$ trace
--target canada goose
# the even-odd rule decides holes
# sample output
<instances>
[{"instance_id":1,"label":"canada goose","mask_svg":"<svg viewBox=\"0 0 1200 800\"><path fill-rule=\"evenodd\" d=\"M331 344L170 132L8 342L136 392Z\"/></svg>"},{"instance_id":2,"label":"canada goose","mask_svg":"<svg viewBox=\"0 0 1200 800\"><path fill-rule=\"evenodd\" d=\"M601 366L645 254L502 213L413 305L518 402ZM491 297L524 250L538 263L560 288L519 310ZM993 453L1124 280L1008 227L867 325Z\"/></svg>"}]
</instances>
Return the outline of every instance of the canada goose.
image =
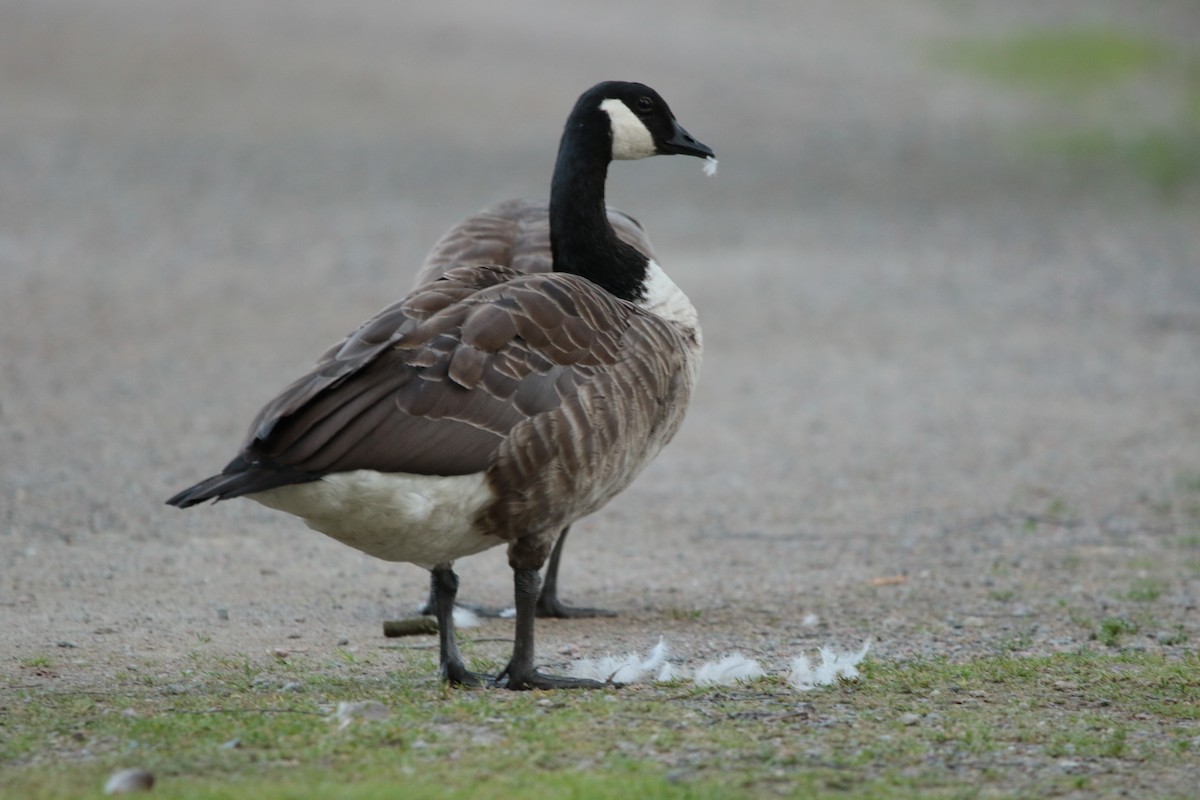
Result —
<instances>
[{"instance_id":1,"label":"canada goose","mask_svg":"<svg viewBox=\"0 0 1200 800\"><path fill-rule=\"evenodd\" d=\"M548 201L532 199L516 199L496 203L459 223L443 234L427 256L414 284L418 287L437 279L454 267L494 265L509 267L525 273L552 272L552 260ZM544 574L536 608L538 617L575 618L599 616L616 616L614 612L597 608L567 606L558 597L558 570L569 527L562 531L553 548ZM609 224L620 239L650 260L657 260L653 249L640 223L629 214L609 206L607 210ZM433 589L421 613L434 615L436 606Z\"/></svg>"},{"instance_id":2,"label":"canada goose","mask_svg":"<svg viewBox=\"0 0 1200 800\"><path fill-rule=\"evenodd\" d=\"M466 669L456 644L452 612L458 585L452 561L505 542L514 576L515 642L511 660L493 682L511 689L601 687L599 681L544 675L534 666L534 624L541 569L562 529L596 510L626 487L674 435L683 418L699 369L701 342L695 307L656 264L617 238L606 218L603 190L609 161L676 153L708 158L714 154L680 127L663 98L645 85L606 81L583 93L566 121L551 184L550 221L554 272L529 274L494 266L457 267L377 314L324 354L311 372L294 382L259 412L238 455L221 472L166 501L178 507L243 496L300 517L312 528L381 559L414 563L431 571L439 626L440 675L451 684L478 686L489 682Z\"/></svg>"}]
</instances>

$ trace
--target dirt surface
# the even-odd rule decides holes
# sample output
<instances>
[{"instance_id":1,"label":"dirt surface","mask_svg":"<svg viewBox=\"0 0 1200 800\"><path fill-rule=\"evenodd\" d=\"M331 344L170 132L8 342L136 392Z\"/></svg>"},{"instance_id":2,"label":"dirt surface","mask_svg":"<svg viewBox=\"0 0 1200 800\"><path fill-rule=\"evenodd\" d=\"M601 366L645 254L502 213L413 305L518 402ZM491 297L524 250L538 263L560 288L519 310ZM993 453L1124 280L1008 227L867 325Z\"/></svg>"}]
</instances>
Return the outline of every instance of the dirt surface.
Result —
<instances>
[{"instance_id":1,"label":"dirt surface","mask_svg":"<svg viewBox=\"0 0 1200 800\"><path fill-rule=\"evenodd\" d=\"M1200 641L1200 202L1192 191L1167 203L1138 174L1014 147L1024 131L1062 123L1043 98L985 85L935 66L928 48L947 37L989 37L1045 22L1121 26L1180 43L1196 28L1191 2L945 4L932 2L690 3L607 2L593 11L541 1L516 14L496 3L71 2L5 4L0 43L0 683L99 686L130 665L152 663L169 676L193 651L264 658L277 647L332 653L341 643L375 652L382 620L411 612L427 590L421 569L375 561L248 501L177 512L162 501L225 465L257 408L345 332L406 289L424 253L446 227L491 201L546 192L561 123L578 93L602 78L639 79L662 91L687 129L718 152L721 174L709 180L694 160L662 159L613 167L608 198L647 225L664 265L700 308L707 346L704 374L683 432L628 493L576 527L563 567L566 599L616 609L617 619L540 624L542 660L648 647L665 634L679 656L702 660L739 647L777 664L823 644L852 648L871 637L876 659L1096 648L1105 618L1136 623L1121 644L1183 653ZM502 550L461 561L462 598L503 606L512 592ZM494 621L480 635L504 638L511 622Z\"/></svg>"}]
</instances>

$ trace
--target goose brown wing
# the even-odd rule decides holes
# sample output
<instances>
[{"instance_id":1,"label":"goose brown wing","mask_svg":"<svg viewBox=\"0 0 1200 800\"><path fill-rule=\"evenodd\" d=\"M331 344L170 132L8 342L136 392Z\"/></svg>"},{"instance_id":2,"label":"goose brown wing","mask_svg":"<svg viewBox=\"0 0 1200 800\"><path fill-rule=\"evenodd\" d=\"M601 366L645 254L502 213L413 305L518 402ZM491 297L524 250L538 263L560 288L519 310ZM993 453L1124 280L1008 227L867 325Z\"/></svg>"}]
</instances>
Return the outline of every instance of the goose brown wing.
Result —
<instances>
[{"instance_id":1,"label":"goose brown wing","mask_svg":"<svg viewBox=\"0 0 1200 800\"><path fill-rule=\"evenodd\" d=\"M358 469L440 475L468 474L489 469L504 441L519 424L558 408L582 386L622 358L622 341L637 310L575 276L556 274L522 275L508 269L479 267L454 269L368 321L263 409L253 424L239 460L290 475L314 476Z\"/></svg>"},{"instance_id":2,"label":"goose brown wing","mask_svg":"<svg viewBox=\"0 0 1200 800\"><path fill-rule=\"evenodd\" d=\"M548 204L546 200L516 199L495 204L464 220L445 233L430 252L416 278L415 285L420 286L435 280L452 268L459 266L494 265L509 267L524 273L550 272L552 268ZM631 216L615 208L608 207L609 222L620 238L651 259L655 257L651 244L639 222Z\"/></svg>"}]
</instances>

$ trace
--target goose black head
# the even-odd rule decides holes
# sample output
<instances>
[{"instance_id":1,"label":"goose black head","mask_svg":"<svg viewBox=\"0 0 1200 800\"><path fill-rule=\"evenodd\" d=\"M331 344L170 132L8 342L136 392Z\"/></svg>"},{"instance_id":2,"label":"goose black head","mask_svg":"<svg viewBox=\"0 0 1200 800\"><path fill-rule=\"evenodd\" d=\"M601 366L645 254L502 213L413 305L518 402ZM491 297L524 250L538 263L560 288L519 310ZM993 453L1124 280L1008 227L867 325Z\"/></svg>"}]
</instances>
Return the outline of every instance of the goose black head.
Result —
<instances>
[{"instance_id":1,"label":"goose black head","mask_svg":"<svg viewBox=\"0 0 1200 800\"><path fill-rule=\"evenodd\" d=\"M605 181L611 160L639 159L656 155L682 154L715 161L713 151L690 135L677 121L660 94L640 83L606 82L594 86L579 97L564 128L551 185L549 215L553 270L582 276L619 298L635 303L645 298L651 270L650 258L620 239L610 225L605 203Z\"/></svg>"},{"instance_id":2,"label":"goose black head","mask_svg":"<svg viewBox=\"0 0 1200 800\"><path fill-rule=\"evenodd\" d=\"M611 147L611 158L615 160L639 159L655 155L683 154L704 158L714 157L713 151L693 137L678 123L665 100L654 89L639 83L611 81L597 84L582 95L572 116L590 116L598 111L607 115Z\"/></svg>"}]
</instances>

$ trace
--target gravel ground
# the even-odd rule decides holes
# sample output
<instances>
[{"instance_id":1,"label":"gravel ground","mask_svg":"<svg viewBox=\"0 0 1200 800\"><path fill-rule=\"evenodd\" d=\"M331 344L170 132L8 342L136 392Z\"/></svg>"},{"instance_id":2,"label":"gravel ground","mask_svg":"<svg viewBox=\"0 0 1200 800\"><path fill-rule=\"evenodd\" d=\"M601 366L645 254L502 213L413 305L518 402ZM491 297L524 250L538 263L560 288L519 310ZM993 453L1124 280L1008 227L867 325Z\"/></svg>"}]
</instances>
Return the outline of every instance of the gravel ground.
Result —
<instances>
[{"instance_id":1,"label":"gravel ground","mask_svg":"<svg viewBox=\"0 0 1200 800\"><path fill-rule=\"evenodd\" d=\"M991 36L1045 22L1124 26L1182 43L1196 27L1194 3L1166 2L951 4L930 2L674 3L615 0L594 11L537 1L516 14L493 3L122 2L5 3L0 15L0 682L90 686L147 659L168 673L192 651L265 657L275 648L377 647L382 619L411 612L427 588L422 570L372 560L248 501L178 512L162 501L227 462L254 412L326 346L407 287L423 254L449 224L498 198L545 194L561 123L578 93L601 78L638 79L659 89L691 132L718 151L722 173L708 180L692 159L615 165L609 198L644 221L664 263L700 308L707 341L705 370L684 431L629 492L575 529L562 574L568 600L617 609L618 619L542 623L538 641L547 661L566 647L587 656L650 646L664 633L677 653L700 660L742 647L780 662L822 644L851 648L871 637L876 658L1070 650L1086 645L1107 617L1136 622L1124 645L1181 652L1200 643L1200 200L1193 191L1166 203L1135 172L1026 151L1012 143L1064 120L1042 97L983 85L935 66L929 48L945 38ZM462 598L502 606L512 590L502 550L461 561ZM29 668L44 654L64 657L52 680Z\"/></svg>"}]
</instances>

